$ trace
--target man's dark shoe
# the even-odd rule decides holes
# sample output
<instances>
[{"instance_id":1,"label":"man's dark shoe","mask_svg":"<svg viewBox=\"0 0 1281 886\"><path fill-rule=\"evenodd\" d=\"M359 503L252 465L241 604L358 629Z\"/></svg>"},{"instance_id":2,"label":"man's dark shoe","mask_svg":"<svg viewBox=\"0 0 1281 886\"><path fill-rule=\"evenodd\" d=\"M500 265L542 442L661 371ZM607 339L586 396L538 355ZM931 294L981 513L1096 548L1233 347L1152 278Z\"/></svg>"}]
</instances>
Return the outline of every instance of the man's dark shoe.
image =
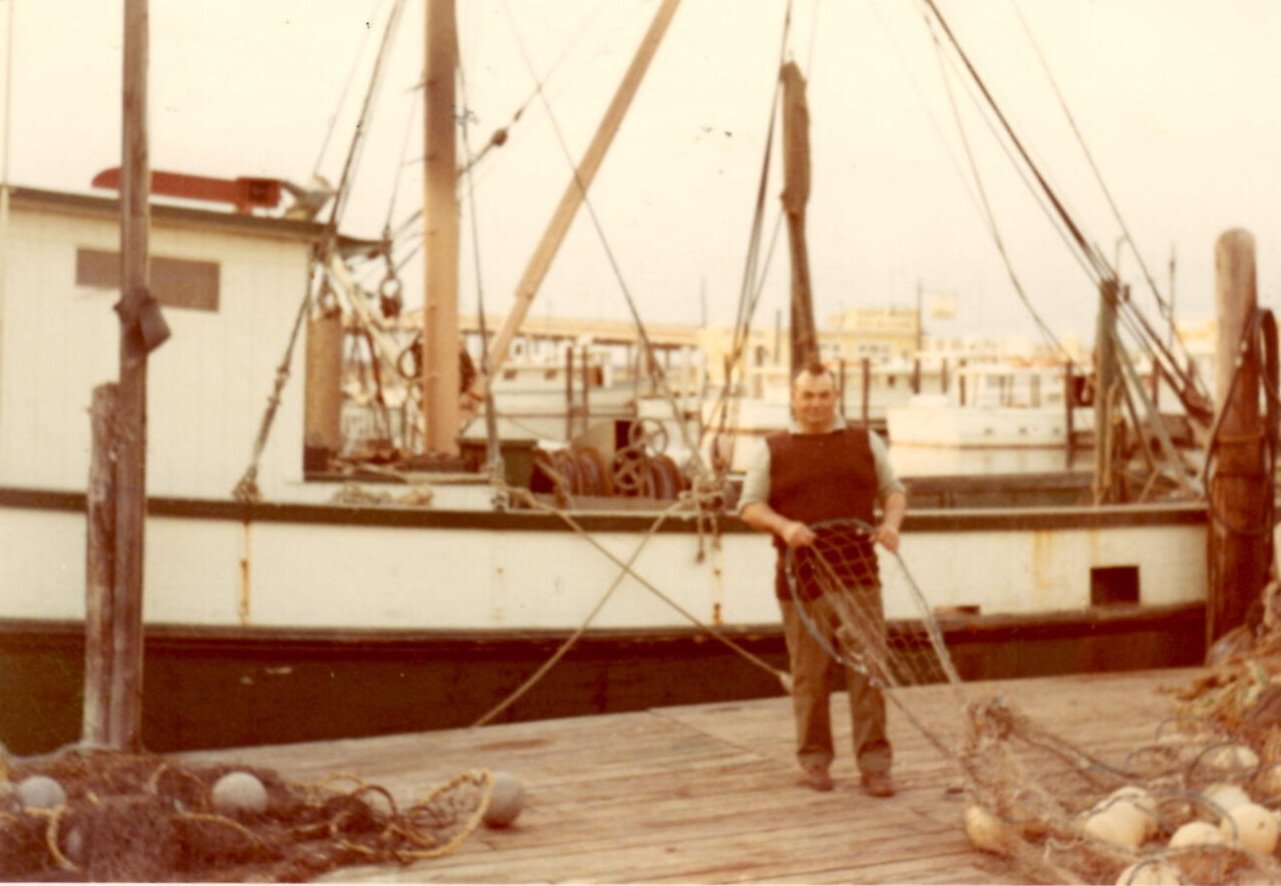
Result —
<instances>
[{"instance_id":1,"label":"man's dark shoe","mask_svg":"<svg viewBox=\"0 0 1281 886\"><path fill-rule=\"evenodd\" d=\"M813 790L821 792L828 792L833 790L834 786L834 782L826 769L815 767L808 767L804 769L802 777L802 783Z\"/></svg>"},{"instance_id":2,"label":"man's dark shoe","mask_svg":"<svg viewBox=\"0 0 1281 886\"><path fill-rule=\"evenodd\" d=\"M871 796L880 798L891 797L896 793L892 778L888 772L869 772L862 775L862 785L865 792Z\"/></svg>"}]
</instances>

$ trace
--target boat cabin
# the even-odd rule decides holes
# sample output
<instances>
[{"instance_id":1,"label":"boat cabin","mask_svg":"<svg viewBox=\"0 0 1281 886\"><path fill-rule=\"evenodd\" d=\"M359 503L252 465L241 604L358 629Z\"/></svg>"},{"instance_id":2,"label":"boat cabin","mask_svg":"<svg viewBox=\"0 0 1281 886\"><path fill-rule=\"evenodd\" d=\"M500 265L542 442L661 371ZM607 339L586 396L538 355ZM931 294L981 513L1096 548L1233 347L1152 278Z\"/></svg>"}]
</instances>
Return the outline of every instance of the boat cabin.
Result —
<instances>
[{"instance_id":1,"label":"boat cabin","mask_svg":"<svg viewBox=\"0 0 1281 886\"><path fill-rule=\"evenodd\" d=\"M157 203L151 207L151 286L173 335L150 355L148 371L148 490L155 496L227 499L246 468L308 279L310 256L323 227L316 223ZM94 388L119 376L119 322L112 308L120 300L120 213L117 199L27 188L13 188L2 232L3 272L0 276L0 487L73 491L84 490L89 473L91 434L89 409ZM262 458L259 486L266 495L281 491L272 484L302 484L303 468L302 356L293 354L294 384L287 387Z\"/></svg>"}]
</instances>

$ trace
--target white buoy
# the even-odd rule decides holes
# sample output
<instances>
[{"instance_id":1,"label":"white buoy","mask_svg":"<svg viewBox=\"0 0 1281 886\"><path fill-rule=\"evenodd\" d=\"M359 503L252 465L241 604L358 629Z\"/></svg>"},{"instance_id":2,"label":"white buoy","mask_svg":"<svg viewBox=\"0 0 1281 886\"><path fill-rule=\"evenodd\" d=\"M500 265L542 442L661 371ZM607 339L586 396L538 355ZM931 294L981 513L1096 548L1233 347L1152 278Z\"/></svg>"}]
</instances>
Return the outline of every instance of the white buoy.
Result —
<instances>
[{"instance_id":1,"label":"white buoy","mask_svg":"<svg viewBox=\"0 0 1281 886\"><path fill-rule=\"evenodd\" d=\"M493 782L489 802L483 815L483 823L490 828L501 828L509 826L519 815L523 809L525 792L522 782L514 776L505 772L492 772Z\"/></svg>"},{"instance_id":2,"label":"white buoy","mask_svg":"<svg viewBox=\"0 0 1281 886\"><path fill-rule=\"evenodd\" d=\"M1245 803L1232 808L1227 815L1220 823L1220 831L1226 843L1240 845L1250 850L1267 855L1274 854L1278 840L1278 822L1272 811L1260 805L1252 803Z\"/></svg>"},{"instance_id":3,"label":"white buoy","mask_svg":"<svg viewBox=\"0 0 1281 886\"><path fill-rule=\"evenodd\" d=\"M1247 745L1238 743L1216 747L1206 752L1203 758L1204 762L1211 767L1222 769L1251 770L1259 765L1259 756Z\"/></svg>"},{"instance_id":4,"label":"white buoy","mask_svg":"<svg viewBox=\"0 0 1281 886\"><path fill-rule=\"evenodd\" d=\"M1248 804L1252 802L1250 797L1242 787L1236 784L1228 783L1219 783L1208 786L1202 793L1205 797L1225 812L1229 812L1235 807Z\"/></svg>"},{"instance_id":5,"label":"white buoy","mask_svg":"<svg viewBox=\"0 0 1281 886\"><path fill-rule=\"evenodd\" d=\"M26 808L34 808L53 809L66 803L66 793L60 784L50 776L36 775L24 779L16 785L15 792L22 805Z\"/></svg>"},{"instance_id":6,"label":"white buoy","mask_svg":"<svg viewBox=\"0 0 1281 886\"><path fill-rule=\"evenodd\" d=\"M218 812L229 815L241 813L261 813L266 810L268 803L268 795L266 789L257 777L241 770L224 774L215 784L212 791L213 808Z\"/></svg>"},{"instance_id":7,"label":"white buoy","mask_svg":"<svg viewBox=\"0 0 1281 886\"><path fill-rule=\"evenodd\" d=\"M1224 841L1219 829L1208 822L1199 820L1189 822L1176 829L1167 846L1172 849L1201 845L1222 845Z\"/></svg>"},{"instance_id":8,"label":"white buoy","mask_svg":"<svg viewBox=\"0 0 1281 886\"><path fill-rule=\"evenodd\" d=\"M1176 865L1168 861L1155 859L1145 859L1131 865L1123 871L1116 881L1117 886L1179 886L1185 882L1181 869Z\"/></svg>"},{"instance_id":9,"label":"white buoy","mask_svg":"<svg viewBox=\"0 0 1281 886\"><path fill-rule=\"evenodd\" d=\"M998 854L1008 854L1009 829L1001 819L977 803L971 803L966 808L964 818L965 832L973 844L980 850Z\"/></svg>"}]
</instances>

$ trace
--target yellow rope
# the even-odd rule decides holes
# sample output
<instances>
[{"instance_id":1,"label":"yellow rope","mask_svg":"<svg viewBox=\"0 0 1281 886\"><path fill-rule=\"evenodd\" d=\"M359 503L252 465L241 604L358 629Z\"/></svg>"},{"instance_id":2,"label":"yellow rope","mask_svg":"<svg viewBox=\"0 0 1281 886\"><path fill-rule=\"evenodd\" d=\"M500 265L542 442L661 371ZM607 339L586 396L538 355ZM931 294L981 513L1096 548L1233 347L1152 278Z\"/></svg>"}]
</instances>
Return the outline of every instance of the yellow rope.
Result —
<instances>
[{"instance_id":1,"label":"yellow rope","mask_svg":"<svg viewBox=\"0 0 1281 886\"><path fill-rule=\"evenodd\" d=\"M82 869L74 863L61 851L57 841L59 823L63 815L69 808L64 804L52 809L30 808L25 811L29 814L48 819L48 823L45 831L45 840L47 848L59 867L64 870L78 873Z\"/></svg>"},{"instance_id":2,"label":"yellow rope","mask_svg":"<svg viewBox=\"0 0 1281 886\"><path fill-rule=\"evenodd\" d=\"M261 848L265 845L262 839L250 829L232 819L217 814L207 813L192 813L178 812L175 817L186 820L222 825L239 832L243 836L249 839L257 848Z\"/></svg>"},{"instance_id":3,"label":"yellow rope","mask_svg":"<svg viewBox=\"0 0 1281 886\"><path fill-rule=\"evenodd\" d=\"M751 663L779 679L785 690L790 691L790 676L761 659L726 636L717 628L704 622L631 568L636 555L625 562L606 548L572 518L568 513L546 504L533 497L527 490L509 488L508 493L533 507L554 514L565 522L594 547L638 582L642 586L695 625ZM682 498L662 513L647 533L641 544L647 543L662 523L674 512L688 506L688 501Z\"/></svg>"},{"instance_id":4,"label":"yellow rope","mask_svg":"<svg viewBox=\"0 0 1281 886\"><path fill-rule=\"evenodd\" d=\"M491 772L487 768L462 772L434 789L421 801L409 810L410 815L416 810L423 811L446 793L466 783L480 788L479 795L459 829L447 842L433 848L418 850L398 850L399 854L414 860L430 859L443 856L451 852L464 842L480 825L491 798L494 780Z\"/></svg>"},{"instance_id":5,"label":"yellow rope","mask_svg":"<svg viewBox=\"0 0 1281 886\"><path fill-rule=\"evenodd\" d=\"M629 559L624 563L603 547L589 534L584 531L563 511L537 502L526 490L509 489L509 494L516 495L527 493L522 498L538 507L551 511L559 516L591 543L622 567L612 583L589 612L584 620L543 665L542 665L514 691L488 712L472 724L471 729L485 725L517 701L555 666L581 637L599 612L628 575L635 575L631 567L657 530L674 511L683 506L682 502L676 502L661 513L641 540Z\"/></svg>"}]
</instances>

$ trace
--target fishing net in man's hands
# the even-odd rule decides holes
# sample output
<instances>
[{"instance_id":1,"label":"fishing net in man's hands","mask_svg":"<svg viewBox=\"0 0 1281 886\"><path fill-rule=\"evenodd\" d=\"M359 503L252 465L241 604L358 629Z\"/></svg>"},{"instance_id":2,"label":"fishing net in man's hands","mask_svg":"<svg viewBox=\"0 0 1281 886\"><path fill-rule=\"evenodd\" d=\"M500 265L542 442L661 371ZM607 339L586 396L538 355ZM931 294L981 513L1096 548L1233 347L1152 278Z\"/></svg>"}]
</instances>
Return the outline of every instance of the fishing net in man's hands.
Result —
<instances>
[{"instance_id":1,"label":"fishing net in man's hands","mask_svg":"<svg viewBox=\"0 0 1281 886\"><path fill-rule=\"evenodd\" d=\"M386 789L344 775L313 784L292 784L270 770L246 767L190 765L163 757L74 750L38 763L16 763L7 774L0 764L0 881L20 880L175 881L300 881L349 864L404 863L445 855L463 842L481 822L491 798L494 777L485 769L459 773L407 808L400 808ZM266 791L266 805L259 811L234 811L215 798L214 785L232 771L253 775ZM66 797L43 808L22 805L16 788L34 776L52 778Z\"/></svg>"},{"instance_id":2,"label":"fishing net in man's hands","mask_svg":"<svg viewBox=\"0 0 1281 886\"><path fill-rule=\"evenodd\" d=\"M957 714L965 708L965 695L936 620L901 558L892 553L880 558L872 539L872 527L858 520L837 520L812 525L816 538L812 545L788 550L785 565L788 588L802 623L822 648L839 663L863 673L882 690L935 684L952 698L950 713ZM946 754L952 754L962 738L958 731L964 720L958 716L937 717L930 712L938 707L933 701L917 704L920 694L888 693L887 698L900 709L923 735ZM887 585L894 594L907 594L922 617L920 621L885 623L882 591Z\"/></svg>"},{"instance_id":3,"label":"fishing net in man's hands","mask_svg":"<svg viewBox=\"0 0 1281 886\"><path fill-rule=\"evenodd\" d=\"M864 673L919 732L959 770L967 796L965 830L978 847L1008 858L1022 880L1056 883L1206 883L1281 882L1281 867L1274 854L1250 850L1216 786L1227 781L1244 785L1247 799L1260 802L1270 814L1281 805L1281 776L1275 789L1265 788L1238 741L1206 721L1182 721L1114 762L1090 753L996 699L972 699L954 667L934 612L900 556L872 543L872 528L859 521L839 520L814 525L815 544L788 551L785 564L789 591L807 630L835 661ZM1170 848L1170 838L1184 826L1198 822L1210 827L1224 842ZM910 603L914 618L887 622L883 615L882 594Z\"/></svg>"}]
</instances>

